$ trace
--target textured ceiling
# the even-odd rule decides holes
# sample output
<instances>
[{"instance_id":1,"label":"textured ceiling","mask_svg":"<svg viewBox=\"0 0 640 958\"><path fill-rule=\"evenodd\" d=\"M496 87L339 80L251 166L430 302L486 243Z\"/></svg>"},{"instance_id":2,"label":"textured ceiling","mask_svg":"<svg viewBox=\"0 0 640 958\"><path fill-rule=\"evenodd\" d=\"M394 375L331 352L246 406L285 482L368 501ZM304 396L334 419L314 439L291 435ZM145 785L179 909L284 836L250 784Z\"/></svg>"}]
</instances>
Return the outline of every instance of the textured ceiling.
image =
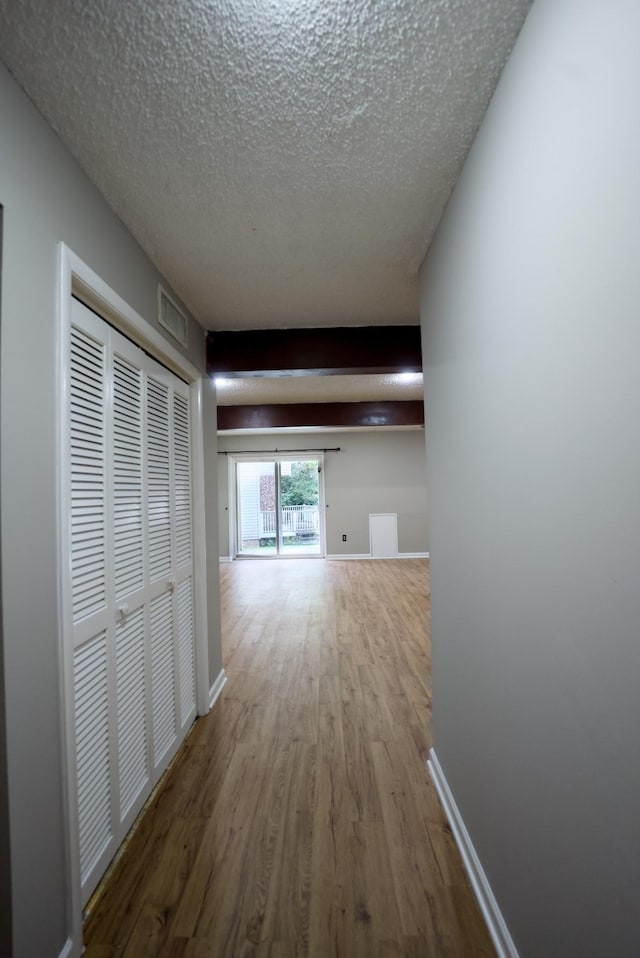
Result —
<instances>
[{"instance_id":1,"label":"textured ceiling","mask_svg":"<svg viewBox=\"0 0 640 958\"><path fill-rule=\"evenodd\" d=\"M421 373L380 375L343 375L233 379L216 379L217 405L229 405L334 402L423 400L423 377Z\"/></svg>"},{"instance_id":2,"label":"textured ceiling","mask_svg":"<svg viewBox=\"0 0 640 958\"><path fill-rule=\"evenodd\" d=\"M203 326L222 329L286 326L409 323L418 322L417 271L529 5L527 0L0 0L0 56Z\"/></svg>"}]
</instances>

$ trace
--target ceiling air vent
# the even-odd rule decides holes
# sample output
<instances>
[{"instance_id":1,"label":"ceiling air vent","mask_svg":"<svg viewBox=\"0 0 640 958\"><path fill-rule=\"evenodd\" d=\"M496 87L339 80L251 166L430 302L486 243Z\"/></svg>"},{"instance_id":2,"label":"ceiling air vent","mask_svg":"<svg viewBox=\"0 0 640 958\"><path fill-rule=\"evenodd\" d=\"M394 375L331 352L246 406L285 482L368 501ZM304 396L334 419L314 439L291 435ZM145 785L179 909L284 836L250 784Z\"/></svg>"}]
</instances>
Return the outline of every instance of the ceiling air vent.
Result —
<instances>
[{"instance_id":1,"label":"ceiling air vent","mask_svg":"<svg viewBox=\"0 0 640 958\"><path fill-rule=\"evenodd\" d=\"M163 287L159 285L158 289L159 299L159 309L158 320L160 325L175 339L183 346L187 347L187 318Z\"/></svg>"}]
</instances>

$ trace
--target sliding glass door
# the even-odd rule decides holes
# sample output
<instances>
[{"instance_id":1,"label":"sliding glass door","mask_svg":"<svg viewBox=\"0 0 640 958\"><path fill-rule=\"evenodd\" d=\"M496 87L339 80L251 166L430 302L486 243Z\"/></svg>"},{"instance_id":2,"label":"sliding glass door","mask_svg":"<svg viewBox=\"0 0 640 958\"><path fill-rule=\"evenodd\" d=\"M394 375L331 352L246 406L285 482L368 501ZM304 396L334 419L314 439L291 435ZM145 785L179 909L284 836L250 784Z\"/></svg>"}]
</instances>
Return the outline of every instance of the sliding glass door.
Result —
<instances>
[{"instance_id":1,"label":"sliding glass door","mask_svg":"<svg viewBox=\"0 0 640 958\"><path fill-rule=\"evenodd\" d=\"M305 460L282 461L278 463L279 507L278 512L282 554L321 554L320 516L319 495L320 464L317 459Z\"/></svg>"},{"instance_id":2,"label":"sliding glass door","mask_svg":"<svg viewBox=\"0 0 640 958\"><path fill-rule=\"evenodd\" d=\"M322 462L317 458L304 458L296 459L278 458L266 460L240 460L235 462L236 533L236 554L267 557L300 556L319 556L323 554L323 536L320 481Z\"/></svg>"}]
</instances>

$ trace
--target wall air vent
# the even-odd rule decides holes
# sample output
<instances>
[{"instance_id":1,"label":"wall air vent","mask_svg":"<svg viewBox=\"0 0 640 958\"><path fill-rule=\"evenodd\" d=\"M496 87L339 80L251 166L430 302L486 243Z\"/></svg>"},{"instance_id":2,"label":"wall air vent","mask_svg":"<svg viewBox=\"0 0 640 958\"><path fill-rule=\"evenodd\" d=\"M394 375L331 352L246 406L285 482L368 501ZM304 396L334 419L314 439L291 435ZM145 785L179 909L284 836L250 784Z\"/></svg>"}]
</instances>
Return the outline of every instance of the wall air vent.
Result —
<instances>
[{"instance_id":1,"label":"wall air vent","mask_svg":"<svg viewBox=\"0 0 640 958\"><path fill-rule=\"evenodd\" d=\"M187 347L187 328L188 330L187 318L163 287L159 285L158 290L158 302L159 306L158 315L159 324L176 340L183 346Z\"/></svg>"}]
</instances>

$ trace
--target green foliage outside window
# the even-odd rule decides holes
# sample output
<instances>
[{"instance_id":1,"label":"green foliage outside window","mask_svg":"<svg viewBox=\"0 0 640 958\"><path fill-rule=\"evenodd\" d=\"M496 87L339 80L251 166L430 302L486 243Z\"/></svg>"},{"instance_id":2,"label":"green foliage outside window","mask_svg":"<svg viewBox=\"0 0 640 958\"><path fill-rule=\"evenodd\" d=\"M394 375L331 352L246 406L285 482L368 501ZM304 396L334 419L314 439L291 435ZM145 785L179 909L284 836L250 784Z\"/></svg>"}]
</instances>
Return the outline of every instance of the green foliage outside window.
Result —
<instances>
[{"instance_id":1,"label":"green foliage outside window","mask_svg":"<svg viewBox=\"0 0 640 958\"><path fill-rule=\"evenodd\" d=\"M318 483L317 462L292 462L291 467L291 475L281 477L280 496L282 506L309 505L318 505Z\"/></svg>"}]
</instances>

